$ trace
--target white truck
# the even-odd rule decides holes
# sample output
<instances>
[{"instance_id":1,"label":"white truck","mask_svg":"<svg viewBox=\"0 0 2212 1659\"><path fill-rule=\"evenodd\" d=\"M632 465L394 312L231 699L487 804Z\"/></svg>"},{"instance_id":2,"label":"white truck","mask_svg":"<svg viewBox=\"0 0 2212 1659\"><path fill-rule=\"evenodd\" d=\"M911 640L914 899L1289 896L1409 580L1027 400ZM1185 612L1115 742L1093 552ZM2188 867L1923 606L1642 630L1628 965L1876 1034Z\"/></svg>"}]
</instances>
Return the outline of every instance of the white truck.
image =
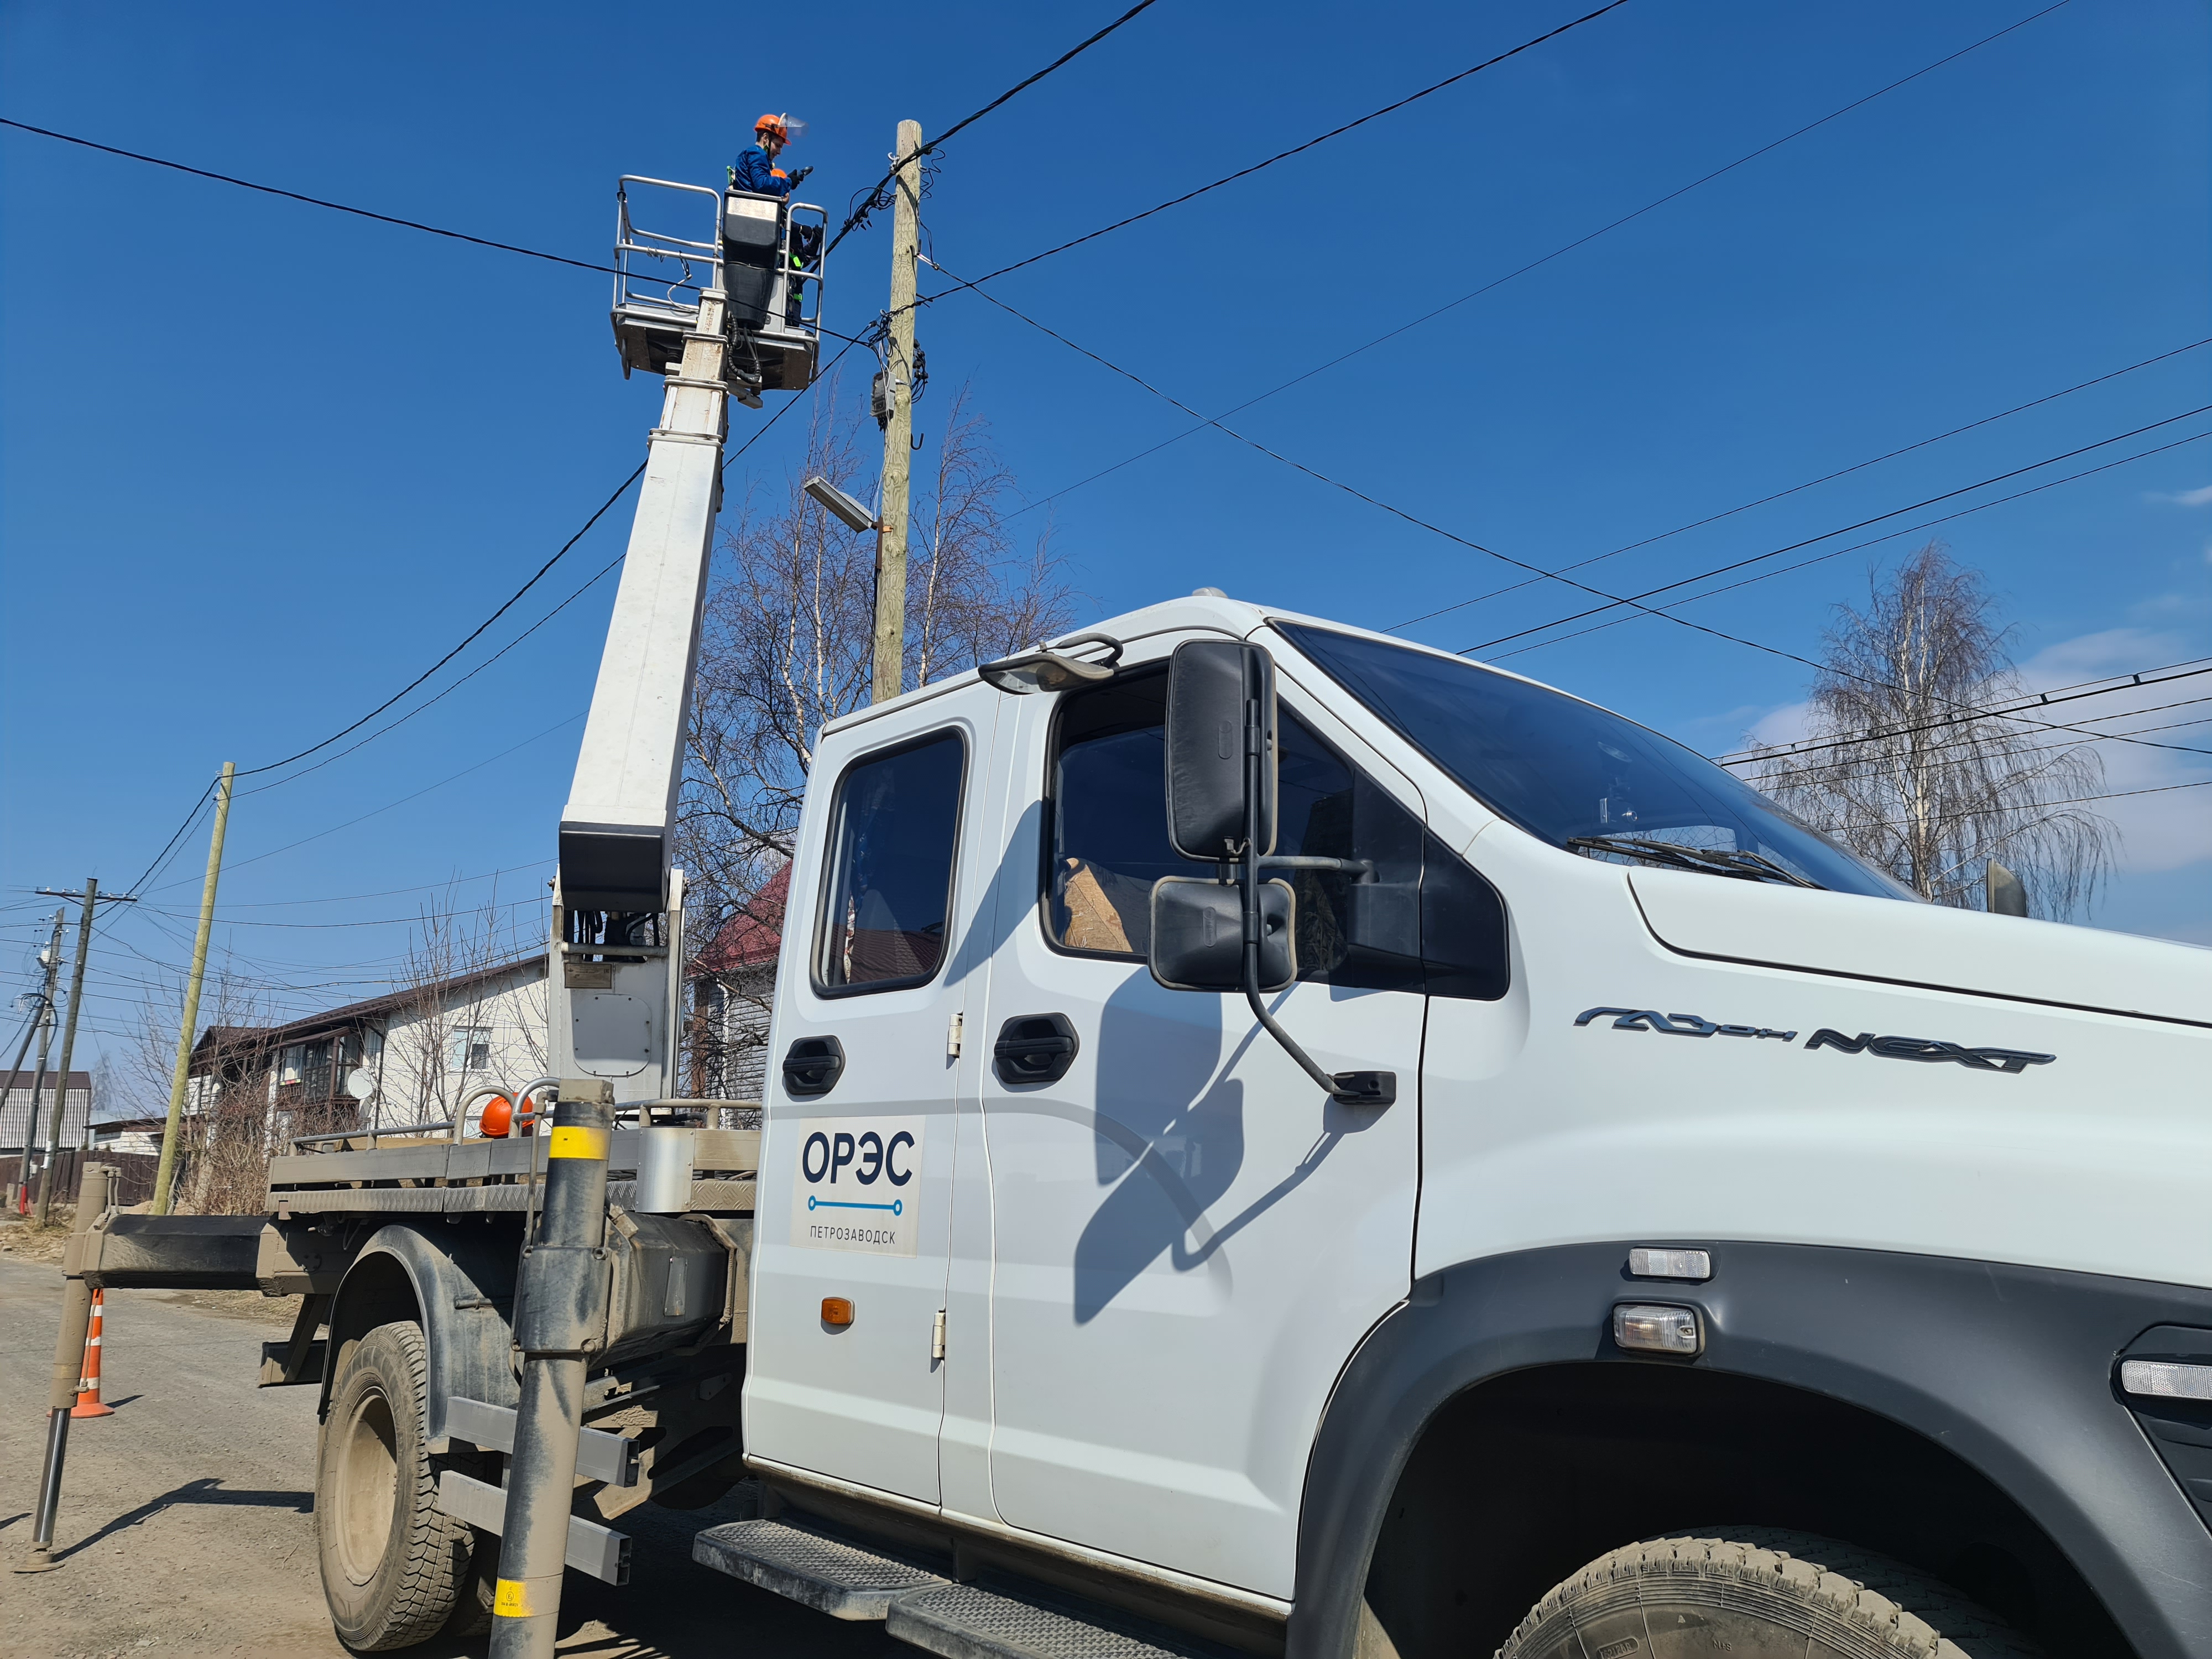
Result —
<instances>
[{"instance_id":1,"label":"white truck","mask_svg":"<svg viewBox=\"0 0 2212 1659\"><path fill-rule=\"evenodd\" d=\"M317 1514L333 1620L357 1649L398 1647L489 1613L495 1653L549 1650L560 1566L623 1577L626 1507L710 1501L742 1477L758 1516L700 1531L696 1559L951 1659L1249 1654L1299 1659L1571 1659L2207 1658L2212 1614L2212 951L1920 902L1710 762L1626 718L1523 678L1357 629L1201 591L850 714L822 733L788 880L761 1123L669 1098L681 890L647 810L568 813L554 945L562 1073L550 1133L486 1138L465 1121L396 1146L302 1150L274 1168L269 1214L229 1224L109 1214L74 1260L87 1283L195 1282L310 1292L295 1341L270 1346L267 1380L320 1382L325 1413ZM699 587L655 579L651 540L634 541L575 796L668 789ZM553 1491L566 1534L524 1562L525 1491ZM560 1249L575 1253L568 1337L546 1336ZM709 377L690 356L671 368L669 410ZM710 288L691 343L723 341ZM696 512L667 541L704 546Z\"/></svg>"}]
</instances>

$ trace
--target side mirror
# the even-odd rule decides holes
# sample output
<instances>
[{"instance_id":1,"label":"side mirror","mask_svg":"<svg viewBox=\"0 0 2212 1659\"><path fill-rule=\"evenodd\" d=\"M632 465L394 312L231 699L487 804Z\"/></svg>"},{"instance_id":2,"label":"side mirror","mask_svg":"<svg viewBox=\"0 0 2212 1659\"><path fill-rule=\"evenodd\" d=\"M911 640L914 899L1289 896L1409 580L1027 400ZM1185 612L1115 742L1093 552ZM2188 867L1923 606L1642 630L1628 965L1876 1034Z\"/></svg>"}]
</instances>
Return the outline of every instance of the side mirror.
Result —
<instances>
[{"instance_id":1,"label":"side mirror","mask_svg":"<svg viewBox=\"0 0 2212 1659\"><path fill-rule=\"evenodd\" d=\"M1150 967L1155 980L1168 989L1233 993L1243 989L1243 888L1203 878L1170 877L1157 881L1152 891ZM1260 885L1261 941L1259 988L1263 993L1281 990L1295 981L1295 893L1286 883L1272 879Z\"/></svg>"},{"instance_id":2,"label":"side mirror","mask_svg":"<svg viewBox=\"0 0 2212 1659\"><path fill-rule=\"evenodd\" d=\"M1186 859L1219 862L1242 856L1249 813L1257 823L1254 839L1261 855L1273 852L1275 840L1277 787L1276 702L1273 659L1264 648L1237 641L1189 641L1177 647L1170 659L1164 731L1167 805L1170 844ZM1248 802L1247 713L1256 713L1260 753L1258 799Z\"/></svg>"}]
</instances>

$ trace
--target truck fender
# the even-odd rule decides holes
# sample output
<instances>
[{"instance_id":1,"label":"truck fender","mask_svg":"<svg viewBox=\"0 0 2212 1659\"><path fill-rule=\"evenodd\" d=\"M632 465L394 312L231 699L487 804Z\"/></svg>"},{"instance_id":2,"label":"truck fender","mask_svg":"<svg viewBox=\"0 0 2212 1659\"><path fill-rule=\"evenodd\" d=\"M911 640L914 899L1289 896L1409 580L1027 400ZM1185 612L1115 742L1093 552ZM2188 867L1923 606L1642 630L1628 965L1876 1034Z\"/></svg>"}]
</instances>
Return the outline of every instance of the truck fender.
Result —
<instances>
[{"instance_id":1,"label":"truck fender","mask_svg":"<svg viewBox=\"0 0 2212 1659\"><path fill-rule=\"evenodd\" d=\"M349 1347L377 1326L395 1320L414 1319L422 1329L428 1370L425 1431L428 1450L435 1455L450 1450L447 1403L455 1395L504 1407L519 1403L519 1388L511 1353L511 1320L516 1267L516 1243L511 1231L460 1222L428 1233L409 1223L387 1224L372 1235L349 1264L333 1302L319 1412L326 1415L333 1383Z\"/></svg>"},{"instance_id":2,"label":"truck fender","mask_svg":"<svg viewBox=\"0 0 2212 1659\"><path fill-rule=\"evenodd\" d=\"M1632 1279L1625 1270L1630 1242L1555 1246L1469 1261L1422 1278L1346 1364L1317 1431L1304 1485L1286 1659L1351 1659L1375 1544L1411 1453L1428 1425L1455 1396L1508 1372L1540 1365L1682 1365L1616 1349L1609 1335L1612 1305L1627 1300L1696 1307L1707 1340L1694 1365L1823 1395L1903 1425L1960 1459L2023 1511L2065 1554L2143 1659L2179 1659L2212 1652L2212 1534L2115 1389L2116 1358L2153 1328L2212 1328L2212 1291L2088 1273L1866 1249L1719 1241L1633 1240L1710 1249L1714 1273L1705 1283Z\"/></svg>"}]
</instances>

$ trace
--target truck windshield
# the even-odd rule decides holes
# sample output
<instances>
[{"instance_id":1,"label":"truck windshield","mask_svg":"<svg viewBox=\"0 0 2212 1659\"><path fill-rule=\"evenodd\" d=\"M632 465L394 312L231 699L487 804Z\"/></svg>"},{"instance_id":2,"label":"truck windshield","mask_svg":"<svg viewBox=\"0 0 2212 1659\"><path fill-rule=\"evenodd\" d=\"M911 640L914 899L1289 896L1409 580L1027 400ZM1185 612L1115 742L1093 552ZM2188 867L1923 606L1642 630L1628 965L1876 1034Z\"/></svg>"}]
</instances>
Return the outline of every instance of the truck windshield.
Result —
<instances>
[{"instance_id":1,"label":"truck windshield","mask_svg":"<svg viewBox=\"0 0 2212 1659\"><path fill-rule=\"evenodd\" d=\"M1274 626L1327 673L1499 816L1549 843L1604 860L1674 867L1893 899L1917 896L1718 766L1672 740L1587 702L1472 663L1302 624L1278 623Z\"/></svg>"}]
</instances>

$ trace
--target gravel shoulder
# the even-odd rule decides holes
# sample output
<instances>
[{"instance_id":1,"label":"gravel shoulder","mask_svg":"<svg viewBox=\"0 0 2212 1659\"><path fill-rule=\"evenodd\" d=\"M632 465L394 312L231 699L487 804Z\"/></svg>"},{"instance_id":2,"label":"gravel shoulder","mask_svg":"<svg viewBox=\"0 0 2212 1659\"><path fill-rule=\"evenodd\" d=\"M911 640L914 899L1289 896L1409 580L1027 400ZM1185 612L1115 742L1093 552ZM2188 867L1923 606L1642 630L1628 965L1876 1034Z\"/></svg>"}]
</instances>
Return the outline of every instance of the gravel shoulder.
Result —
<instances>
[{"instance_id":1,"label":"gravel shoulder","mask_svg":"<svg viewBox=\"0 0 2212 1659\"><path fill-rule=\"evenodd\" d=\"M117 1415L72 1423L55 1546L64 1565L41 1576L6 1572L27 1547L44 1431L43 1401L58 1316L59 1269L14 1249L0 1256L0 1466L12 1472L0 1494L0 1644L9 1653L89 1659L151 1655L347 1656L327 1626L317 1572L312 1487L317 1432L315 1388L255 1389L260 1345L289 1329L296 1303L246 1292L113 1291L106 1297L104 1396ZM680 1514L646 1505L626 1519L635 1541L633 1583L621 1589L571 1575L565 1588L561 1652L605 1659L741 1654L747 1659L886 1659L915 1652L872 1626L833 1621L691 1563L688 1541L696 1530L738 1516L716 1508ZM410 1651L434 1659L485 1652L482 1639L433 1643Z\"/></svg>"}]
</instances>

